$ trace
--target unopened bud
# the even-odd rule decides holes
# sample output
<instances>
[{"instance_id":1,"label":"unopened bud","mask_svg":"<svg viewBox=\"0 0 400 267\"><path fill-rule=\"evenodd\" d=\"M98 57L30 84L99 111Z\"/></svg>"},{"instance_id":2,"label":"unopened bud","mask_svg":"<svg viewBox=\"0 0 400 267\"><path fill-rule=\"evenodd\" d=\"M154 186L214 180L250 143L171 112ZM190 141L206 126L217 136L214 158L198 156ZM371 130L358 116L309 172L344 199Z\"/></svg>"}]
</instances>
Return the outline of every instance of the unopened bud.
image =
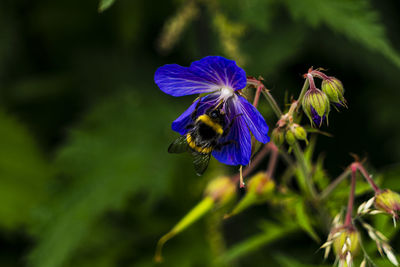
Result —
<instances>
[{"instance_id":1,"label":"unopened bud","mask_svg":"<svg viewBox=\"0 0 400 267\"><path fill-rule=\"evenodd\" d=\"M357 254L360 248L359 240L360 240L359 234L357 230L352 226L351 227L347 227L343 228L339 227L332 230L331 235L335 237L333 241L333 246L335 254L341 259L346 259L349 253L353 257Z\"/></svg>"},{"instance_id":2,"label":"unopened bud","mask_svg":"<svg viewBox=\"0 0 400 267\"><path fill-rule=\"evenodd\" d=\"M290 130L286 131L285 137L287 142L289 145L293 145L296 141L296 138L294 132Z\"/></svg>"},{"instance_id":3,"label":"unopened bud","mask_svg":"<svg viewBox=\"0 0 400 267\"><path fill-rule=\"evenodd\" d=\"M400 195L388 189L385 189L375 195L375 204L376 208L385 212L391 215L396 219L398 218L400 210Z\"/></svg>"},{"instance_id":4,"label":"unopened bud","mask_svg":"<svg viewBox=\"0 0 400 267\"><path fill-rule=\"evenodd\" d=\"M293 132L297 140L305 140L307 143L307 133L305 129L301 126L297 124L293 124L292 128L291 129Z\"/></svg>"},{"instance_id":5,"label":"unopened bud","mask_svg":"<svg viewBox=\"0 0 400 267\"><path fill-rule=\"evenodd\" d=\"M279 128L275 128L272 133L272 139L274 143L278 146L280 146L284 143L285 139L285 134L283 129L278 127Z\"/></svg>"},{"instance_id":6,"label":"unopened bud","mask_svg":"<svg viewBox=\"0 0 400 267\"><path fill-rule=\"evenodd\" d=\"M234 208L231 213L226 215L225 218L228 218L241 212L255 204L262 203L268 199L271 195L275 187L274 181L267 176L266 173L260 172L250 178L248 183L247 190L246 194Z\"/></svg>"},{"instance_id":7,"label":"unopened bud","mask_svg":"<svg viewBox=\"0 0 400 267\"><path fill-rule=\"evenodd\" d=\"M210 197L218 204L222 206L233 200L236 195L236 183L233 182L230 178L226 177L218 177L210 182L207 186L205 191L205 195Z\"/></svg>"},{"instance_id":8,"label":"unopened bud","mask_svg":"<svg viewBox=\"0 0 400 267\"><path fill-rule=\"evenodd\" d=\"M311 124L320 127L323 121L327 119L330 109L330 104L327 94L316 88L308 90L304 96L302 103L303 110L310 120Z\"/></svg>"},{"instance_id":9,"label":"unopened bud","mask_svg":"<svg viewBox=\"0 0 400 267\"><path fill-rule=\"evenodd\" d=\"M248 193L255 193L262 196L270 194L274 189L275 188L275 184L273 180L264 173L260 172L255 175L249 180L248 185Z\"/></svg>"},{"instance_id":10,"label":"unopened bud","mask_svg":"<svg viewBox=\"0 0 400 267\"><path fill-rule=\"evenodd\" d=\"M340 80L334 77L327 77L329 78L323 80L322 83L321 88L324 93L328 96L330 102L337 106L342 106L346 107L346 101L343 95L344 95L344 89L343 85Z\"/></svg>"}]
</instances>

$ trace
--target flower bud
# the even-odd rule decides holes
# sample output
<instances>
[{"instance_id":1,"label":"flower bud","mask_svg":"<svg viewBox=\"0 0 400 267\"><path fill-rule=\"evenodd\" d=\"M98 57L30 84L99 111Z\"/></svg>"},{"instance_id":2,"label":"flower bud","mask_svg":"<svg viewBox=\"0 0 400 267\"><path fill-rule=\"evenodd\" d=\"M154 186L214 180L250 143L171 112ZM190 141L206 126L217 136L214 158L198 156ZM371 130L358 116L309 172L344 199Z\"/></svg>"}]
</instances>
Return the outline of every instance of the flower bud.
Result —
<instances>
[{"instance_id":1,"label":"flower bud","mask_svg":"<svg viewBox=\"0 0 400 267\"><path fill-rule=\"evenodd\" d=\"M285 139L285 134L283 129L278 127L279 128L275 128L272 133L272 139L274 143L278 146L280 146L284 143Z\"/></svg>"},{"instance_id":2,"label":"flower bud","mask_svg":"<svg viewBox=\"0 0 400 267\"><path fill-rule=\"evenodd\" d=\"M307 133L305 129L301 126L297 124L293 124L292 128L290 129L293 131L294 135L297 140L305 140L307 143Z\"/></svg>"},{"instance_id":3,"label":"flower bud","mask_svg":"<svg viewBox=\"0 0 400 267\"><path fill-rule=\"evenodd\" d=\"M259 195L264 196L269 194L274 190L275 186L275 184L273 180L264 173L260 172L255 175L249 180L248 185L248 193L255 193Z\"/></svg>"},{"instance_id":4,"label":"flower bud","mask_svg":"<svg viewBox=\"0 0 400 267\"><path fill-rule=\"evenodd\" d=\"M400 210L400 195L388 189L385 189L375 195L375 204L376 208L385 212L391 215L396 219L398 218Z\"/></svg>"},{"instance_id":5,"label":"flower bud","mask_svg":"<svg viewBox=\"0 0 400 267\"><path fill-rule=\"evenodd\" d=\"M271 196L274 189L275 185L274 181L267 176L266 173L260 172L250 178L248 183L247 190L246 194L234 208L230 214L225 215L225 218L228 218L239 213L252 206L256 204L261 203L267 200Z\"/></svg>"},{"instance_id":6,"label":"flower bud","mask_svg":"<svg viewBox=\"0 0 400 267\"><path fill-rule=\"evenodd\" d=\"M333 247L334 253L338 256L339 262L339 266L346 266L348 267L353 266L353 259L355 255L359 252L360 246L360 237L359 233L354 226L350 225L351 226L343 226L343 225L333 229L329 235L330 239L329 238L328 244L333 243Z\"/></svg>"},{"instance_id":7,"label":"flower bud","mask_svg":"<svg viewBox=\"0 0 400 267\"><path fill-rule=\"evenodd\" d=\"M331 102L337 106L342 106L346 107L346 101L343 95L344 95L344 90L343 85L340 80L334 77L327 77L329 78L323 80L322 83L321 88L324 93L328 96L330 102Z\"/></svg>"},{"instance_id":8,"label":"flower bud","mask_svg":"<svg viewBox=\"0 0 400 267\"><path fill-rule=\"evenodd\" d=\"M311 124L320 127L322 123L328 116L330 109L330 103L327 95L319 89L315 88L315 89L308 90L304 96L302 103L303 110L310 120Z\"/></svg>"},{"instance_id":9,"label":"flower bud","mask_svg":"<svg viewBox=\"0 0 400 267\"><path fill-rule=\"evenodd\" d=\"M286 131L285 137L287 142L289 145L293 145L296 141L296 138L294 132L289 129L290 130Z\"/></svg>"},{"instance_id":10,"label":"flower bud","mask_svg":"<svg viewBox=\"0 0 400 267\"><path fill-rule=\"evenodd\" d=\"M230 178L226 177L218 177L210 182L207 186L205 191L205 195L211 197L214 201L216 203L220 205L224 205L231 201L236 195L236 185Z\"/></svg>"}]
</instances>

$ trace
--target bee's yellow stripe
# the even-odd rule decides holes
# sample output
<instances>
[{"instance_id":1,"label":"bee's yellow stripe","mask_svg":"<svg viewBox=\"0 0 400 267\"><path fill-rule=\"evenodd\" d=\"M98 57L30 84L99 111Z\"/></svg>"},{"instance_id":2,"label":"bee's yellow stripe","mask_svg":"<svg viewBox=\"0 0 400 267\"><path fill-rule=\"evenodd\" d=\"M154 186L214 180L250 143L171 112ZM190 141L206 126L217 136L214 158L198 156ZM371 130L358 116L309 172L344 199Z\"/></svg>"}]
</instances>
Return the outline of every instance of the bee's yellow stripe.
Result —
<instances>
[{"instance_id":1,"label":"bee's yellow stripe","mask_svg":"<svg viewBox=\"0 0 400 267\"><path fill-rule=\"evenodd\" d=\"M197 118L197 121L200 121L211 127L216 132L220 135L224 134L223 133L223 128L218 124L212 121L208 115L203 114Z\"/></svg>"},{"instance_id":2,"label":"bee's yellow stripe","mask_svg":"<svg viewBox=\"0 0 400 267\"><path fill-rule=\"evenodd\" d=\"M212 152L212 147L200 147L196 145L192 138L190 134L187 134L186 140L189 146L189 147L198 152L204 154L208 154Z\"/></svg>"}]
</instances>

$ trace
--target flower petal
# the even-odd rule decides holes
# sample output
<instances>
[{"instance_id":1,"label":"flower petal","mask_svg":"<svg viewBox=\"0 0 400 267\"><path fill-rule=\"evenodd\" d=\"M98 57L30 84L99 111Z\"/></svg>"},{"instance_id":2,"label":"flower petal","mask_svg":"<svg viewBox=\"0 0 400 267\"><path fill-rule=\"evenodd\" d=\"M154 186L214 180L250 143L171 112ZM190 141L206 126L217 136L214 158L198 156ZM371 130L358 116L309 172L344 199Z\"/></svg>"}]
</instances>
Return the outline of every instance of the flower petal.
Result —
<instances>
[{"instance_id":1,"label":"flower petal","mask_svg":"<svg viewBox=\"0 0 400 267\"><path fill-rule=\"evenodd\" d=\"M222 146L221 150L215 150L211 153L217 160L225 164L232 165L246 165L249 163L251 155L251 139L250 132L247 126L245 121L244 116L240 115L240 111L237 105L233 105L231 101L238 101L232 99L225 103L225 111L227 115L228 120L227 125L229 125L230 121L234 120L233 124L226 137L221 138L219 142L221 144L229 142L232 143Z\"/></svg>"},{"instance_id":2,"label":"flower petal","mask_svg":"<svg viewBox=\"0 0 400 267\"><path fill-rule=\"evenodd\" d=\"M219 56L209 56L194 62L188 67L184 67L174 64L165 65L157 69L154 78L155 82L162 91L173 96L181 96L202 93L213 92L225 86L237 90L244 88L247 82L245 71L236 65L235 61L229 60Z\"/></svg>"},{"instance_id":3,"label":"flower petal","mask_svg":"<svg viewBox=\"0 0 400 267\"><path fill-rule=\"evenodd\" d=\"M219 94L210 94L197 100L183 113L172 123L172 130L176 131L182 135L186 134L188 132L187 125L194 123L191 117L191 116L195 109L198 104L198 109L196 116L197 117L205 113L206 110L213 106L217 106ZM199 103L200 100L200 104L197 103Z\"/></svg>"},{"instance_id":4,"label":"flower petal","mask_svg":"<svg viewBox=\"0 0 400 267\"><path fill-rule=\"evenodd\" d=\"M225 142L231 142L233 143L222 146L221 150L215 150L211 153L216 159L222 163L229 165L245 165L249 164L250 159L251 155L251 138L250 133L247 127L243 118L238 117L235 120L229 133L226 137L221 138L220 143L222 144Z\"/></svg>"},{"instance_id":5,"label":"flower petal","mask_svg":"<svg viewBox=\"0 0 400 267\"><path fill-rule=\"evenodd\" d=\"M270 141L268 134L269 129L264 119L258 110L243 97L238 96L238 100L234 101L233 105L237 105L238 114L242 113L245 121L250 130L253 134L256 139L262 143L266 143Z\"/></svg>"}]
</instances>

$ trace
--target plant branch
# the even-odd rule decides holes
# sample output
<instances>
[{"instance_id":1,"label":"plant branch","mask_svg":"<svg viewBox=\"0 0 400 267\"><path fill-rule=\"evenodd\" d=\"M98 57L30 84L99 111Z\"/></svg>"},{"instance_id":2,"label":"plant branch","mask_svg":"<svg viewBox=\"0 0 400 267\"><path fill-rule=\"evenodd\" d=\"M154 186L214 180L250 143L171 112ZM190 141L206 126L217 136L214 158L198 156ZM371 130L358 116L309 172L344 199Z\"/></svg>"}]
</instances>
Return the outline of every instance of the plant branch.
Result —
<instances>
[{"instance_id":1,"label":"plant branch","mask_svg":"<svg viewBox=\"0 0 400 267\"><path fill-rule=\"evenodd\" d=\"M310 194L315 199L317 195L313 184L311 178L311 177L309 174L308 167L307 167L303 152L302 152L300 147L297 141L296 141L292 147L296 158L300 166L300 169L302 173L304 176L305 181Z\"/></svg>"},{"instance_id":2,"label":"plant branch","mask_svg":"<svg viewBox=\"0 0 400 267\"><path fill-rule=\"evenodd\" d=\"M325 199L342 181L350 175L351 171L352 170L348 167L330 184L325 188L323 192L320 194L318 199L321 200Z\"/></svg>"},{"instance_id":3,"label":"plant branch","mask_svg":"<svg viewBox=\"0 0 400 267\"><path fill-rule=\"evenodd\" d=\"M352 224L352 220L351 222L353 208L354 202L355 193L356 179L356 175L357 167L352 164L350 168L351 168L351 185L350 194L348 202L347 211L344 225L347 226L351 226Z\"/></svg>"}]
</instances>

